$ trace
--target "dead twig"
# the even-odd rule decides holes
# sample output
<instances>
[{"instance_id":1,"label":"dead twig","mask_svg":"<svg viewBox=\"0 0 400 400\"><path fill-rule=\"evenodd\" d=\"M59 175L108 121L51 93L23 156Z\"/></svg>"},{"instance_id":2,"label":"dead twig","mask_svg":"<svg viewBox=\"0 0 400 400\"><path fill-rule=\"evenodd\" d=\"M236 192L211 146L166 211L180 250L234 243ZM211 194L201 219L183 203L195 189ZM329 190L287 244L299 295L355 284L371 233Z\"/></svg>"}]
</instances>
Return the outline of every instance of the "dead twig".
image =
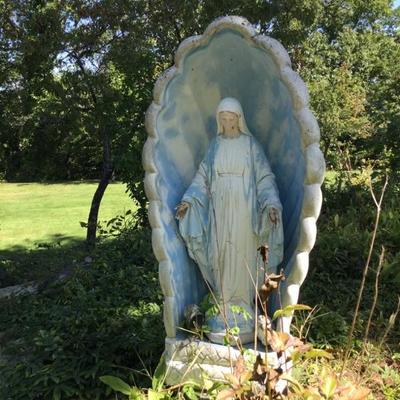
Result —
<instances>
[{"instance_id":1,"label":"dead twig","mask_svg":"<svg viewBox=\"0 0 400 400\"><path fill-rule=\"evenodd\" d=\"M368 272L371 259L374 247L375 241L380 219L381 211L381 207L383 200L384 195L388 182L388 176L386 175L384 184L381 193L379 201L377 201L375 194L373 190L372 183L370 179L369 186L372 197L377 209L376 214L374 226L368 254L366 262L364 268L356 305L352 322L348 337L346 349L344 357L340 374L340 378L342 377L344 370L350 354L352 341L359 312L361 302L365 285L366 277Z\"/></svg>"},{"instance_id":2,"label":"dead twig","mask_svg":"<svg viewBox=\"0 0 400 400\"><path fill-rule=\"evenodd\" d=\"M381 348L387 337L390 331L393 327L400 311L400 297L399 295L397 306L395 312L390 316L388 325L381 340L379 344L379 348Z\"/></svg>"},{"instance_id":3,"label":"dead twig","mask_svg":"<svg viewBox=\"0 0 400 400\"><path fill-rule=\"evenodd\" d=\"M369 332L374 312L376 307L379 291L379 279L383 264L385 253L385 248L386 247L382 246L377 270L375 280L374 296L372 306L370 311L368 320L364 336L364 341L365 343L368 339Z\"/></svg>"}]
</instances>

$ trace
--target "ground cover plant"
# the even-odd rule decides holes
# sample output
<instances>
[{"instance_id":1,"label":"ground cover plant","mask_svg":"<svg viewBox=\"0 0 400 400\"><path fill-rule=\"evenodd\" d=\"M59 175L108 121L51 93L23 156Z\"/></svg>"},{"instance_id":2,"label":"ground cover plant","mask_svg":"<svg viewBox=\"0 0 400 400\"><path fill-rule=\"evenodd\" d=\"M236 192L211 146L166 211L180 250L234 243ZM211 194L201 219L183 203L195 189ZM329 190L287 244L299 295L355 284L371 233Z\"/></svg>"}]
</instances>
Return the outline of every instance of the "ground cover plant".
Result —
<instances>
[{"instance_id":1,"label":"ground cover plant","mask_svg":"<svg viewBox=\"0 0 400 400\"><path fill-rule=\"evenodd\" d=\"M347 181L339 185L339 176L334 177L325 184L324 193L325 197L323 209L319 220L317 241L310 265L309 274L301 292L300 301L307 304L318 305L320 317L316 318L310 330L310 339L333 345L345 345L348 326L348 321L352 318L357 297L357 293L369 247L376 211L366 181L360 180L360 173L354 173L355 181ZM371 268L366 280L365 294L361 303L360 320L357 329L360 339L372 305L376 275L381 247L385 246L385 254L382 271L380 275L378 304L369 337L377 340L387 325L390 314L395 310L400 289L400 248L398 244L400 239L400 213L397 204L399 189L398 178L393 174L383 201L381 219L376 238L375 249L372 255ZM398 352L400 340L400 330L396 329L391 338L391 343ZM375 184L375 190L382 189L383 179L382 174Z\"/></svg>"},{"instance_id":2,"label":"ground cover plant","mask_svg":"<svg viewBox=\"0 0 400 400\"><path fill-rule=\"evenodd\" d=\"M329 353L310 350L313 356L307 357L295 366L292 377L288 379L291 399L322 399L341 400L382 399L397 400L400 395L400 332L396 307L400 287L398 258L400 250L396 244L399 232L400 215L394 201L398 193L398 186L395 180L387 195L386 202L382 209L382 220L377 238L378 250L373 248L372 267L365 284L363 299L354 334L351 338L349 357L345 363L347 341L364 265L370 245L374 222L374 206L355 209L355 204L368 204L371 198L367 185L358 172L354 172L357 182L347 181L338 189L336 173L326 189L326 210L340 212L343 217L342 223L334 212L330 215L325 213L320 225L322 254L318 252L319 258L311 257L312 267L312 278L307 278L307 286L303 287L302 298L310 300L316 308L312 314L296 318L292 332L302 340L305 336L316 347L327 349ZM203 386L187 380L170 388L162 386L163 374L154 376L152 387L144 388L129 385L122 380L109 376L101 378L104 383L114 389L122 398L139 399L196 399L205 396L219 400L255 398L263 398L262 394L257 395L254 384L261 375L255 375L255 371L265 372L261 363L256 367L251 366L235 365L232 374L227 376L224 382L211 382L206 380ZM384 258L382 276L376 281L377 268L380 263L379 247L386 242L387 251ZM371 311L376 282L379 287L375 312ZM377 190L382 188L382 179L378 175L374 181ZM369 316L373 317L367 332L366 324ZM272 395L266 398L287 398ZM278 379L276 375L271 378L271 383Z\"/></svg>"},{"instance_id":3,"label":"ground cover plant","mask_svg":"<svg viewBox=\"0 0 400 400\"><path fill-rule=\"evenodd\" d=\"M151 252L148 229L126 230L124 235L112 241L105 241L92 256L94 260L89 264L82 259L67 280L44 286L37 295L0 300L0 399L85 399L106 398L107 390L98 378L104 374L129 377L132 383L145 384L146 380L140 372L145 367L151 371L158 361L162 351L164 334L161 316L161 299L156 266Z\"/></svg>"},{"instance_id":4,"label":"ground cover plant","mask_svg":"<svg viewBox=\"0 0 400 400\"><path fill-rule=\"evenodd\" d=\"M119 377L131 387L145 388L151 385L147 373L151 376L161 356L164 336L161 314L162 298L158 284L157 269L150 245L150 229L138 226L134 219L131 225L125 222L129 215L114 219L102 228L103 236L90 264L84 260L88 253L83 252L69 279L45 285L37 295L2 300L0 310L1 386L5 399L56 399L127 398L124 394L113 394L110 387L101 382L100 377L106 375ZM325 188L325 202L319 225L319 238L315 249L311 254L310 274L302 288L301 302L319 308L310 318L300 315L293 327L299 329L304 325L302 334L316 347L329 350L334 359L326 361L307 360L293 375L302 385L317 384L319 375L324 367L332 371L334 379L339 374L361 275L373 222L374 206L355 209L355 204L370 204L370 195L364 186L345 184L339 193L336 184ZM371 389L370 399L387 399L394 400L398 398L400 328L397 320L382 345L380 341L396 304L396 295L399 291L398 272L399 249L395 246L398 235L399 212L396 205L397 189L392 187L386 195L371 275L367 279L365 293L345 375L354 382ZM380 286L380 293L369 336L369 343L362 341L374 291L374 275L381 243L387 248ZM169 391L163 387L160 396L199 396L201 391L189 385L185 390ZM51 265L52 257L46 261Z\"/></svg>"}]
</instances>

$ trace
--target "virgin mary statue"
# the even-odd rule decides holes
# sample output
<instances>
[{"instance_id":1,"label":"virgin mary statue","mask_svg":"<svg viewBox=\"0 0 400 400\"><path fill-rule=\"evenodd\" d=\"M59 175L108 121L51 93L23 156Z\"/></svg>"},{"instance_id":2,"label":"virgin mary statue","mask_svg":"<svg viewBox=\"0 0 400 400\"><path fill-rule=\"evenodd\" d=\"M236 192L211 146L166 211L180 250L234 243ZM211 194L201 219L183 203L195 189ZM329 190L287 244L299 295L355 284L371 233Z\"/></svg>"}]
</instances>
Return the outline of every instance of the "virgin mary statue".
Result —
<instances>
[{"instance_id":1,"label":"virgin mary statue","mask_svg":"<svg viewBox=\"0 0 400 400\"><path fill-rule=\"evenodd\" d=\"M197 263L217 305L218 312L206 320L211 332L207 335L211 341L219 343L223 341L228 329L238 326L241 343L251 342L254 336L254 325L255 289L263 279L265 272L274 272L283 257L282 207L274 177L264 151L248 129L240 102L233 98L224 98L219 104L216 112L217 126L217 136L212 140L193 180L177 208L180 232L186 244L190 257ZM262 245L268 245L269 249L268 271L263 270L257 256L257 249Z\"/></svg>"}]
</instances>

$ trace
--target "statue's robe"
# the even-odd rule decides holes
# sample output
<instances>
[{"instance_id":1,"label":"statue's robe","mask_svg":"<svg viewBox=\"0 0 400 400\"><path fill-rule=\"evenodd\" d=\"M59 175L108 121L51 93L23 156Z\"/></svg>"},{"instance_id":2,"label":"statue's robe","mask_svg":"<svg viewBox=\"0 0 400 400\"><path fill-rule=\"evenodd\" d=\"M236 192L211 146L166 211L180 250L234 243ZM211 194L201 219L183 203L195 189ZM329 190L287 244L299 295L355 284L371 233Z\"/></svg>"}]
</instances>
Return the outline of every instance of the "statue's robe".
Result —
<instances>
[{"instance_id":1,"label":"statue's robe","mask_svg":"<svg viewBox=\"0 0 400 400\"><path fill-rule=\"evenodd\" d=\"M268 244L269 248L268 272L275 272L283 257L282 208L275 179L263 150L254 137L248 133L242 133L238 139L229 139L219 135L212 140L193 180L181 200L191 205L179 225L180 232L187 246L190 257L197 263L204 278L216 296L234 304L242 305L241 300L251 309L254 298L256 276L262 279L264 275L262 268L257 272L257 265L262 265L259 257L257 262L257 247L263 244ZM270 208L278 209L279 221L276 226L271 223L268 215ZM229 140L236 140L237 144L230 148L234 143ZM221 168L225 169L221 174Z\"/></svg>"}]
</instances>

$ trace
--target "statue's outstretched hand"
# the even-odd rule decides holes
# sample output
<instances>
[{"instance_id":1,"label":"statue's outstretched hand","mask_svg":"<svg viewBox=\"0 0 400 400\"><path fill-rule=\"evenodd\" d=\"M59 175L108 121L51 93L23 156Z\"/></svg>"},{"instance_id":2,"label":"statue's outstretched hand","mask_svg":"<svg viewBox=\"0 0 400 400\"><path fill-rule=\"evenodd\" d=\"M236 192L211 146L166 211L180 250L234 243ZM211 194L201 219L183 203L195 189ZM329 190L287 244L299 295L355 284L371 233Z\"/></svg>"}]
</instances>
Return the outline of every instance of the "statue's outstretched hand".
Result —
<instances>
[{"instance_id":1,"label":"statue's outstretched hand","mask_svg":"<svg viewBox=\"0 0 400 400\"><path fill-rule=\"evenodd\" d=\"M277 226L279 223L279 213L277 209L273 207L272 206L269 210L269 219L271 223L275 226Z\"/></svg>"},{"instance_id":2,"label":"statue's outstretched hand","mask_svg":"<svg viewBox=\"0 0 400 400\"><path fill-rule=\"evenodd\" d=\"M180 220L185 216L188 209L190 205L189 203L185 202L181 202L176 208L176 213L175 217L179 220Z\"/></svg>"}]
</instances>

